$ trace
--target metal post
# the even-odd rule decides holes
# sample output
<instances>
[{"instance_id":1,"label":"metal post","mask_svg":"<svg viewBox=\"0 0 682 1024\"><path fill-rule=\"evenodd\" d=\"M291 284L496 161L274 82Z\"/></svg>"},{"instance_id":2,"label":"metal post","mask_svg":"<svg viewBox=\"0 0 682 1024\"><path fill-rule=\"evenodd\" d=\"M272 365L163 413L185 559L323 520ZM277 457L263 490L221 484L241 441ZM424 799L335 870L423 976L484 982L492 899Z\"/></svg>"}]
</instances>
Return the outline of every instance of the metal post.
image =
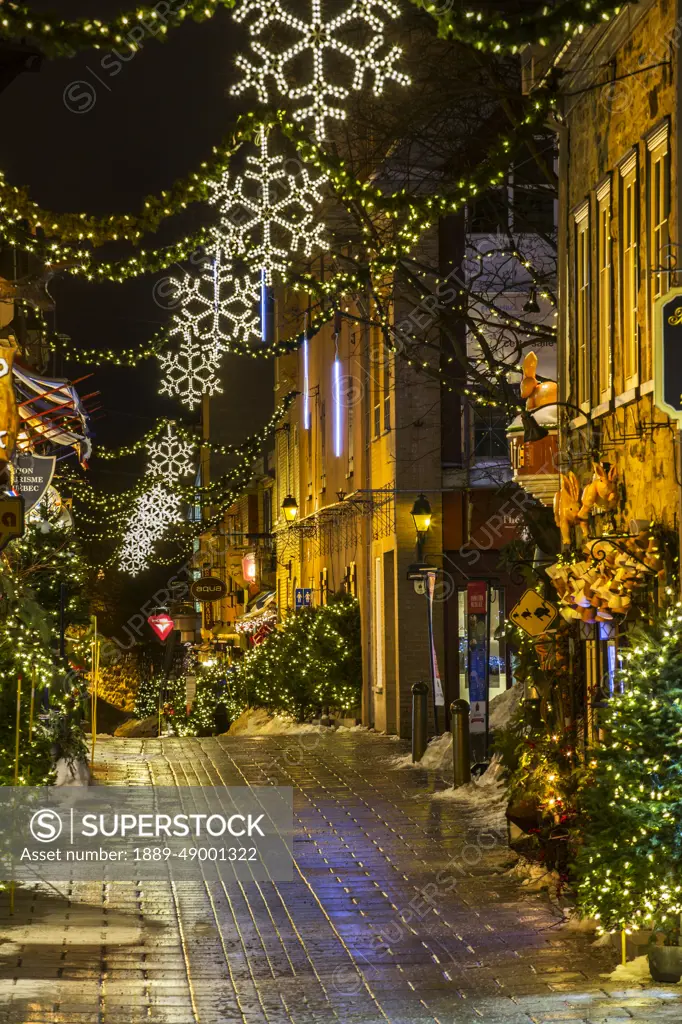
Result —
<instances>
[{"instance_id":1,"label":"metal post","mask_svg":"<svg viewBox=\"0 0 682 1024\"><path fill-rule=\"evenodd\" d=\"M438 705L436 701L437 696L436 691L436 667L434 659L435 655L435 643L433 625L433 603L431 586L434 581L430 578L432 574L426 574L424 578L425 592L427 607L427 624L431 686L434 714L434 724L436 737L440 734L438 715Z\"/></svg>"},{"instance_id":2,"label":"metal post","mask_svg":"<svg viewBox=\"0 0 682 1024\"><path fill-rule=\"evenodd\" d=\"M421 761L427 745L428 701L428 686L423 680L412 685L412 763Z\"/></svg>"},{"instance_id":3,"label":"metal post","mask_svg":"<svg viewBox=\"0 0 682 1024\"><path fill-rule=\"evenodd\" d=\"M21 703L22 681L22 675L18 674L17 678L16 701L15 732L15 747L14 770L14 786L18 786L19 774L20 750L21 720Z\"/></svg>"},{"instance_id":4,"label":"metal post","mask_svg":"<svg viewBox=\"0 0 682 1024\"><path fill-rule=\"evenodd\" d=\"M466 700L458 699L452 703L450 708L451 716L451 726L453 745L453 769L454 789L471 781L469 721L470 706Z\"/></svg>"},{"instance_id":5,"label":"metal post","mask_svg":"<svg viewBox=\"0 0 682 1024\"><path fill-rule=\"evenodd\" d=\"M94 766L94 762L97 733L97 710L98 688L99 658L99 647L97 625L97 617L92 615L91 620L93 631L91 669L91 760L90 758L91 770Z\"/></svg>"},{"instance_id":6,"label":"metal post","mask_svg":"<svg viewBox=\"0 0 682 1024\"><path fill-rule=\"evenodd\" d=\"M60 643L59 648L59 655L60 659L64 660L66 656L65 640L66 618L66 592L67 588L65 583L61 581L60 586L59 617Z\"/></svg>"}]
</instances>

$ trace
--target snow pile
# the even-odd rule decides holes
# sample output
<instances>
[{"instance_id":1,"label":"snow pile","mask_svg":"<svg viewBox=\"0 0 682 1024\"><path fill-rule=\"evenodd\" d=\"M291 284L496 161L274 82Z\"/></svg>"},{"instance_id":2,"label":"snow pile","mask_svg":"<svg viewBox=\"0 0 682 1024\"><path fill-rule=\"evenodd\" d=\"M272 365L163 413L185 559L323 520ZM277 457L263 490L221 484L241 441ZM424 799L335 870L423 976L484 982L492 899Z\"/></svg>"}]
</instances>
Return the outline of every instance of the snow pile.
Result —
<instances>
[{"instance_id":1,"label":"snow pile","mask_svg":"<svg viewBox=\"0 0 682 1024\"><path fill-rule=\"evenodd\" d=\"M72 787L89 786L91 781L89 767L85 761L78 760L70 763L66 759L62 758L57 761L55 766L56 774L54 785L60 787Z\"/></svg>"},{"instance_id":2,"label":"snow pile","mask_svg":"<svg viewBox=\"0 0 682 1024\"><path fill-rule=\"evenodd\" d=\"M274 714L263 708L245 709L245 711L231 724L227 736L244 735L253 736L276 735L286 735L310 733L328 733L332 731L329 727L298 722L288 715Z\"/></svg>"},{"instance_id":3,"label":"snow pile","mask_svg":"<svg viewBox=\"0 0 682 1024\"><path fill-rule=\"evenodd\" d=\"M447 771L452 775L452 735L447 732L430 741L420 762L413 762L411 753L393 759L390 764L390 768L411 768Z\"/></svg>"},{"instance_id":4,"label":"snow pile","mask_svg":"<svg viewBox=\"0 0 682 1024\"><path fill-rule=\"evenodd\" d=\"M498 755L494 755L486 771L478 779L458 788L451 788L434 793L432 798L452 802L472 812L471 822L502 827L506 822L507 793L503 775L503 769Z\"/></svg>"},{"instance_id":5,"label":"snow pile","mask_svg":"<svg viewBox=\"0 0 682 1024\"><path fill-rule=\"evenodd\" d=\"M652 980L649 968L648 958L645 954L623 964L618 964L615 969L606 976L610 981L625 984L651 985Z\"/></svg>"},{"instance_id":6,"label":"snow pile","mask_svg":"<svg viewBox=\"0 0 682 1024\"><path fill-rule=\"evenodd\" d=\"M523 697L523 685L517 682L513 684L510 688L494 697L490 702L489 717L489 729L496 731L501 730L508 727Z\"/></svg>"},{"instance_id":7,"label":"snow pile","mask_svg":"<svg viewBox=\"0 0 682 1024\"><path fill-rule=\"evenodd\" d=\"M585 934L591 934L595 933L598 926L598 921L592 918L580 916L575 909L571 909L566 915L565 920L560 924L561 929L572 933Z\"/></svg>"},{"instance_id":8,"label":"snow pile","mask_svg":"<svg viewBox=\"0 0 682 1024\"><path fill-rule=\"evenodd\" d=\"M552 891L557 892L561 884L560 876L555 870L551 870L535 862L520 858L516 865L507 873L512 877L520 880L522 885L532 892Z\"/></svg>"}]
</instances>

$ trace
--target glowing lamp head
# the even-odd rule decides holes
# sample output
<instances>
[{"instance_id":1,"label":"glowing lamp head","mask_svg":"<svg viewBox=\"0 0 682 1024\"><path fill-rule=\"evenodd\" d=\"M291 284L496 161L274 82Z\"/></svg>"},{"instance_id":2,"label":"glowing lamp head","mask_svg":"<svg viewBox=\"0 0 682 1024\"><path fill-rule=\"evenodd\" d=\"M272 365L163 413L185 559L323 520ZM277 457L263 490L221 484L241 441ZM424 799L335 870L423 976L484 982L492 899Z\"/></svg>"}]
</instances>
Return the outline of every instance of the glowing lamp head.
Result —
<instances>
[{"instance_id":1,"label":"glowing lamp head","mask_svg":"<svg viewBox=\"0 0 682 1024\"><path fill-rule=\"evenodd\" d=\"M425 495L420 493L414 503L411 512L417 534L421 534L426 533L430 528L432 516L432 510L429 502Z\"/></svg>"},{"instance_id":2,"label":"glowing lamp head","mask_svg":"<svg viewBox=\"0 0 682 1024\"><path fill-rule=\"evenodd\" d=\"M286 495L282 504L282 511L287 522L292 523L295 521L298 513L298 506L295 498L291 495Z\"/></svg>"}]
</instances>

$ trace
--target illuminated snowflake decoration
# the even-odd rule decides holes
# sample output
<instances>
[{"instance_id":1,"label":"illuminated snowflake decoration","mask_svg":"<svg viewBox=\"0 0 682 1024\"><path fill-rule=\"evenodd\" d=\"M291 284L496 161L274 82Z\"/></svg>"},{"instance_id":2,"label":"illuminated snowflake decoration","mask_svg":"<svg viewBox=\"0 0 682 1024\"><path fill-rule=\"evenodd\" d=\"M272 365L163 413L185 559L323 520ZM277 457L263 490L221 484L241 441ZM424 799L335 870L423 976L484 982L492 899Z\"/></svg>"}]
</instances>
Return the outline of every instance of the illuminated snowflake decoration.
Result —
<instances>
[{"instance_id":1,"label":"illuminated snowflake decoration","mask_svg":"<svg viewBox=\"0 0 682 1024\"><path fill-rule=\"evenodd\" d=\"M152 487L137 498L133 510L125 524L123 541L119 552L118 563L121 570L134 577L147 568L155 545L163 536L170 525L181 522L182 518L179 499L159 483L154 483Z\"/></svg>"},{"instance_id":2,"label":"illuminated snowflake decoration","mask_svg":"<svg viewBox=\"0 0 682 1024\"><path fill-rule=\"evenodd\" d=\"M387 50L384 32L386 19L396 19L401 11L392 0L350 0L340 12L325 20L322 11L322 0L310 0L310 19L308 23L286 10L280 0L244 0L234 13L235 20L242 22L255 13L258 17L250 24L251 48L261 63L253 63L243 55L236 57L236 63L244 78L231 89L234 96L254 87L261 103L269 102L267 83L271 77L277 91L294 102L307 101L293 109L294 118L301 121L313 120L317 141L325 140L327 118L345 120L346 110L337 104L349 96L349 89L329 81L324 59L336 54L350 60L353 70L351 89L362 90L367 75L373 76L373 94L382 95L387 79L407 87L411 80L395 66L401 55L401 47L393 46ZM272 27L278 35L297 34L297 40L280 52L272 52L256 38ZM339 38L338 32L363 28L368 39L365 45L353 46ZM297 68L305 57L313 64L308 84L295 85L293 64ZM339 0L332 5L338 10Z\"/></svg>"},{"instance_id":3,"label":"illuminated snowflake decoration","mask_svg":"<svg viewBox=\"0 0 682 1024\"><path fill-rule=\"evenodd\" d=\"M216 374L219 360L219 352L215 343L203 344L194 338L189 330L185 329L182 333L183 339L177 352L169 352L159 356L164 377L161 383L160 393L175 397L191 409L201 403L202 397L206 394L210 395L223 391Z\"/></svg>"},{"instance_id":4,"label":"illuminated snowflake decoration","mask_svg":"<svg viewBox=\"0 0 682 1024\"><path fill-rule=\"evenodd\" d=\"M171 326L182 331L187 330L203 345L213 344L219 351L231 351L261 340L261 329L259 308L261 283L259 273L245 273L242 277L234 276L232 260L226 263L224 251L218 247L213 254L207 269L198 276L187 275L181 280L176 281L176 296L181 308L174 317Z\"/></svg>"},{"instance_id":5,"label":"illuminated snowflake decoration","mask_svg":"<svg viewBox=\"0 0 682 1024\"><path fill-rule=\"evenodd\" d=\"M287 159L280 154L269 155L269 133L261 128L258 141L260 150L259 156L247 155L245 174L231 181L228 171L217 181L208 183L212 190L211 202L217 206L220 217L219 225L214 231L217 243L227 248L229 252L248 257L249 264L262 270L265 284L272 285L274 271L285 274L291 262L291 257L296 251L310 257L316 247L327 248L324 236L325 226L315 214L315 207L322 203L326 177L311 178L306 168L296 162L296 174L287 170Z\"/></svg>"},{"instance_id":6,"label":"illuminated snowflake decoration","mask_svg":"<svg viewBox=\"0 0 682 1024\"><path fill-rule=\"evenodd\" d=\"M167 423L165 431L158 439L149 443L148 448L148 460L147 473L152 476L162 478L169 483L174 483L195 472L195 445L190 441L186 441L177 434L172 423Z\"/></svg>"}]
</instances>

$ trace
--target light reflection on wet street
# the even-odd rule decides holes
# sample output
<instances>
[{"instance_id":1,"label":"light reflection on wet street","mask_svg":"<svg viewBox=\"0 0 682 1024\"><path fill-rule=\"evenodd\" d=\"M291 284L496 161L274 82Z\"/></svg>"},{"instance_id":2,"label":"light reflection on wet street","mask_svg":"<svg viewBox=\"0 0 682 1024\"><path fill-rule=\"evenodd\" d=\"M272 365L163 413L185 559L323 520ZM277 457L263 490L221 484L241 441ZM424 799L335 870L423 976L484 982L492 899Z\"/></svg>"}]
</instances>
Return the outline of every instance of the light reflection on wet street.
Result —
<instances>
[{"instance_id":1,"label":"light reflection on wet street","mask_svg":"<svg viewBox=\"0 0 682 1024\"><path fill-rule=\"evenodd\" d=\"M327 1021L342 1024L424 1024L478 1021L508 1023L633 1020L636 1024L682 1018L676 987L625 991L599 977L616 963L614 950L590 948L588 939L558 928L558 917L546 895L530 892L505 870L505 839L449 802L429 799L432 783L423 772L390 770L386 765L405 745L363 733L324 735L98 741L96 774L99 785L286 785L295 788L294 881L281 883L127 882L23 886L18 890L15 916L9 917L7 893L0 896L0 1024L310 1024Z\"/></svg>"}]
</instances>

